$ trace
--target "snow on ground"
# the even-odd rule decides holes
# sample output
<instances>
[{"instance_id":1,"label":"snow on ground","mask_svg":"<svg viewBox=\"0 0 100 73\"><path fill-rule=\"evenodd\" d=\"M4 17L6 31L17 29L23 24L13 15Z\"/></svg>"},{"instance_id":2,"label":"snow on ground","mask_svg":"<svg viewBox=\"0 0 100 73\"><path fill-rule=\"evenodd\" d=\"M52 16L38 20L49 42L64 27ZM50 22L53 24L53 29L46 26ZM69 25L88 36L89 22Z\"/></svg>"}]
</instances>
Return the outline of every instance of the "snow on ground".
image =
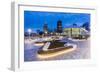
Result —
<instances>
[{"instance_id":1,"label":"snow on ground","mask_svg":"<svg viewBox=\"0 0 100 73\"><path fill-rule=\"evenodd\" d=\"M24 61L40 61L44 60L42 61L47 60L60 60L73 59L85 59L90 58L90 40L88 39L89 40L79 41L75 41L69 40L67 39L66 41L69 43L72 43L77 45L77 49L75 51L67 53L54 57L46 59L39 59L37 56L37 52L39 49L43 49L39 47L42 47L40 46L36 46L33 44L25 44L24 48L25 46L24 55ZM63 41L63 40L62 39L62 41ZM64 41L65 41L65 40L64 40Z\"/></svg>"}]
</instances>

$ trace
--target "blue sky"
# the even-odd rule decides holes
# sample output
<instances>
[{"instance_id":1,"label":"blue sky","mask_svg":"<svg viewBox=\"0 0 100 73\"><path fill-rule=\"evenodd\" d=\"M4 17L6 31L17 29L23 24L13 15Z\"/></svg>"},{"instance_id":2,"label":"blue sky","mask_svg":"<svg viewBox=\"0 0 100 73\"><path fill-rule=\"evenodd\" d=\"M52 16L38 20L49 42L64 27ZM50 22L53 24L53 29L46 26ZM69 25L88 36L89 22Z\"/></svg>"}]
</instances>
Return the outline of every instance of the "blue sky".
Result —
<instances>
[{"instance_id":1,"label":"blue sky","mask_svg":"<svg viewBox=\"0 0 100 73\"><path fill-rule=\"evenodd\" d=\"M27 29L30 29L28 28L32 29L33 32L37 32L35 31L38 30L38 29L42 31L43 29L44 22L45 24L46 22L49 28L49 29L53 29L51 30L56 29L57 25L57 21L60 20L62 21L62 24L63 28L70 27L68 26L72 27L72 24L76 23L79 27L80 26L84 24L82 23L89 22L90 24L90 14L80 13L69 13L55 12L44 12L30 11L24 11L24 30L27 31Z\"/></svg>"}]
</instances>

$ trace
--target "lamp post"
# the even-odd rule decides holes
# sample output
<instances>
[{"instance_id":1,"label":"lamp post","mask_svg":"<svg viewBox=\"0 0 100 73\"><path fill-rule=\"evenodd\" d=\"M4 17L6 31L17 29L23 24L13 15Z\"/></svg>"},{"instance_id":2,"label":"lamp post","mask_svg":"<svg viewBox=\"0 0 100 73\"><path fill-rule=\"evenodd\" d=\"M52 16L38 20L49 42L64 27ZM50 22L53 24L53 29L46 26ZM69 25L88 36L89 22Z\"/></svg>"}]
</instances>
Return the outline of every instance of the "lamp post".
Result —
<instances>
[{"instance_id":1,"label":"lamp post","mask_svg":"<svg viewBox=\"0 0 100 73\"><path fill-rule=\"evenodd\" d=\"M31 29L26 30L28 31L29 35L29 39L30 39L30 35L32 31Z\"/></svg>"}]
</instances>

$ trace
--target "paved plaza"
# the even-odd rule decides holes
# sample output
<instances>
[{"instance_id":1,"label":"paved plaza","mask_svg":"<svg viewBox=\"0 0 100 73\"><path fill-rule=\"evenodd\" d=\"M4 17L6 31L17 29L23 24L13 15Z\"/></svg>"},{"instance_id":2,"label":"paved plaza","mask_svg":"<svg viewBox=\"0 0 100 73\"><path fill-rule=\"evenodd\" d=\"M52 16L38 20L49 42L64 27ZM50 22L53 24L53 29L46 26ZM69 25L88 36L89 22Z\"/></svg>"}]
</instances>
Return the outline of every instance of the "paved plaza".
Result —
<instances>
[{"instance_id":1,"label":"paved plaza","mask_svg":"<svg viewBox=\"0 0 100 73\"><path fill-rule=\"evenodd\" d=\"M78 45L77 46L76 50L75 50L71 52L62 54L58 56L45 59L41 59L37 57L37 51L41 49L43 49L39 46L35 46L34 43L25 43L25 44L24 48L25 46L24 53L24 61L27 61L25 62L30 61L41 61L48 60L46 61L51 60L61 60L74 59L86 59L90 58L90 39L84 40L79 40L65 39L67 40L62 40L62 41L74 44Z\"/></svg>"}]
</instances>

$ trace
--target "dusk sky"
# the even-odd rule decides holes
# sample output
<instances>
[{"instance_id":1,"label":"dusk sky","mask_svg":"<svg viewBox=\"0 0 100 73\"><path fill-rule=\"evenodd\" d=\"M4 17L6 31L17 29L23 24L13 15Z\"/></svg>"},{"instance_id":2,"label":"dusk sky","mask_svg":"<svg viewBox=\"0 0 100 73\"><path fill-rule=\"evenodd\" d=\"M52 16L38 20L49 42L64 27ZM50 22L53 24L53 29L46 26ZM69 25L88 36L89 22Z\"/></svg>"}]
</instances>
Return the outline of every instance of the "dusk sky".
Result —
<instances>
[{"instance_id":1,"label":"dusk sky","mask_svg":"<svg viewBox=\"0 0 100 73\"><path fill-rule=\"evenodd\" d=\"M29 28L32 29L33 32L36 32L36 30L40 30L43 31L43 25L46 23L47 24L49 29L56 29L57 27L57 21L60 20L62 21L62 24L63 28L70 27L72 27L72 24L76 23L78 27L79 26L83 25L83 23L88 22L90 23L90 14L80 13L69 13L55 12L43 12L29 11L24 11L24 29L26 32Z\"/></svg>"}]
</instances>

